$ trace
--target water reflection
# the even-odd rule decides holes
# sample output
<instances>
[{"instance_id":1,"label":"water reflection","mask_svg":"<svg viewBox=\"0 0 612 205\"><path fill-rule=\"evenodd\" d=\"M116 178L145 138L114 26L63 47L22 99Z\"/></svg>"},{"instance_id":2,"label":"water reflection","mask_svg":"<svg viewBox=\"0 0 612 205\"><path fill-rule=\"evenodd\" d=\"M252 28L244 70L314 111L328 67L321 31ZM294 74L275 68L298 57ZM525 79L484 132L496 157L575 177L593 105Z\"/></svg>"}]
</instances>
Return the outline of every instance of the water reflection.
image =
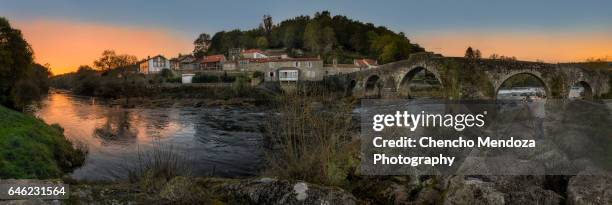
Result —
<instances>
[{"instance_id":1,"label":"water reflection","mask_svg":"<svg viewBox=\"0 0 612 205\"><path fill-rule=\"evenodd\" d=\"M192 162L192 174L197 175L209 175L214 171L215 175L225 177L251 175L256 174L263 160L262 135L260 130L265 120L265 113L260 111L234 108L205 108L183 107L161 108L138 108L126 109L110 106L108 102L102 100L56 92L51 94L41 102L35 114L49 124L57 123L65 129L65 135L72 141L77 141L87 146L90 151L84 166L74 171L71 175L77 179L100 180L108 180L126 176L125 170L121 169L127 164L138 160L139 153L146 152L154 148L154 144L160 143L173 147L176 152L187 156Z\"/></svg>"},{"instance_id":2,"label":"water reflection","mask_svg":"<svg viewBox=\"0 0 612 205\"><path fill-rule=\"evenodd\" d=\"M102 144L109 143L117 143L119 144L132 143L136 141L138 130L131 126L130 114L129 111L120 111L116 112L110 112L106 119L106 123L99 127L94 130L94 135L102 140Z\"/></svg>"}]
</instances>

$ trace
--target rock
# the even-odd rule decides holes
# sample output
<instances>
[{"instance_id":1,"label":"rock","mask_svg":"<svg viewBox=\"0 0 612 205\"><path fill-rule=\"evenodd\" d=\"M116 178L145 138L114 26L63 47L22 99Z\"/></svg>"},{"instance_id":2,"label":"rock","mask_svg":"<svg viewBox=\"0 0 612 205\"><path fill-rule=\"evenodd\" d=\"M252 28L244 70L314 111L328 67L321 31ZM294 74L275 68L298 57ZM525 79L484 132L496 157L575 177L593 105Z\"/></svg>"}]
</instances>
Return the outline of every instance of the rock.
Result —
<instances>
[{"instance_id":1,"label":"rock","mask_svg":"<svg viewBox=\"0 0 612 205\"><path fill-rule=\"evenodd\" d=\"M59 205L62 203L58 200L46 200L34 199L31 199L27 200L18 200L4 201L0 201L0 205Z\"/></svg>"},{"instance_id":2,"label":"rock","mask_svg":"<svg viewBox=\"0 0 612 205\"><path fill-rule=\"evenodd\" d=\"M492 175L490 176L486 176L487 179L494 184L496 189L502 193L506 193L513 192L519 190L524 190L530 187L543 187L546 179L544 175L509 175L505 176Z\"/></svg>"},{"instance_id":3,"label":"rock","mask_svg":"<svg viewBox=\"0 0 612 205\"><path fill-rule=\"evenodd\" d=\"M160 193L160 196L164 199L175 202L180 201L183 199L187 198L192 197L193 189L195 188L193 183L191 179L184 177L179 176L174 178L167 183L162 189Z\"/></svg>"},{"instance_id":4,"label":"rock","mask_svg":"<svg viewBox=\"0 0 612 205\"><path fill-rule=\"evenodd\" d=\"M392 183L384 192L383 196L384 196L392 201L394 205L407 204L406 202L409 201L409 190L404 186L396 183Z\"/></svg>"},{"instance_id":5,"label":"rock","mask_svg":"<svg viewBox=\"0 0 612 205\"><path fill-rule=\"evenodd\" d=\"M265 178L253 180L244 180L224 185L222 191L226 193L231 200L230 204L236 203L237 204L316 204L344 204L351 205L356 204L356 198L351 194L341 189L314 185L303 182L292 183L290 181Z\"/></svg>"},{"instance_id":6,"label":"rock","mask_svg":"<svg viewBox=\"0 0 612 205\"><path fill-rule=\"evenodd\" d=\"M507 202L507 205L557 205L561 203L563 197L562 197L553 191L549 190L545 190L539 187L533 186L524 189L518 190L505 194L505 198Z\"/></svg>"},{"instance_id":7,"label":"rock","mask_svg":"<svg viewBox=\"0 0 612 205\"><path fill-rule=\"evenodd\" d=\"M587 168L586 170L571 178L568 184L567 191L567 202L571 205L580 205L584 204L595 205L607 205L612 204L612 173L602 171L590 168Z\"/></svg>"},{"instance_id":8,"label":"rock","mask_svg":"<svg viewBox=\"0 0 612 205\"><path fill-rule=\"evenodd\" d=\"M449 205L480 204L494 205L499 204L505 204L505 199L503 194L494 188L494 183L482 181L478 179L470 179L466 180L464 176L457 176L450 179L449 186L444 197L444 205Z\"/></svg>"}]
</instances>

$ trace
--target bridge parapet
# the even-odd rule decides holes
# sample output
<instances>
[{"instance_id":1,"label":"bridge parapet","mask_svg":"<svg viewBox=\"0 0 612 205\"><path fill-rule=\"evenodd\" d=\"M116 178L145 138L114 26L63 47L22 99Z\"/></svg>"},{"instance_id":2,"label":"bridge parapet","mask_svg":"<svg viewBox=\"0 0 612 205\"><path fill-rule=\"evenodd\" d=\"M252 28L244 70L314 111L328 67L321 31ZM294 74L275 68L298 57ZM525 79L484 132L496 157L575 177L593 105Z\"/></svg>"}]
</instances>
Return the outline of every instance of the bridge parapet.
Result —
<instances>
[{"instance_id":1,"label":"bridge parapet","mask_svg":"<svg viewBox=\"0 0 612 205\"><path fill-rule=\"evenodd\" d=\"M589 88L594 96L600 96L605 93L611 92L609 83L610 75L604 72L600 72L587 69L575 65L520 61L483 59L474 60L458 57L444 57L431 53L419 53L411 55L409 59L381 65L377 68L336 76L345 85L347 92L358 97L390 97L402 90L402 84L415 73L424 69L435 75L445 91L447 98L495 98L497 92L506 80L518 74L529 74L540 80L545 87L548 97L559 98L567 98L572 86L579 83Z\"/></svg>"}]
</instances>

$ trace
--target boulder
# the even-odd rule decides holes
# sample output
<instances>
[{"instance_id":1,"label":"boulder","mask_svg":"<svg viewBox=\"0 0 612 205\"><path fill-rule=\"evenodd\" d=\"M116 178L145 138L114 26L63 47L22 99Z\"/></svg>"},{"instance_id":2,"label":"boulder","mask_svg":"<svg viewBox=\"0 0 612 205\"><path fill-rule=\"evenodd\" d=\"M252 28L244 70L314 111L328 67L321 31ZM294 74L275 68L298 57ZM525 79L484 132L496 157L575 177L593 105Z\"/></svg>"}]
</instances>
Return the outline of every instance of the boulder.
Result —
<instances>
[{"instance_id":1,"label":"boulder","mask_svg":"<svg viewBox=\"0 0 612 205\"><path fill-rule=\"evenodd\" d=\"M607 205L612 204L612 173L602 171L590 168L588 168L572 178L569 181L567 189L567 202L571 205L580 205L584 204L595 205Z\"/></svg>"},{"instance_id":2,"label":"boulder","mask_svg":"<svg viewBox=\"0 0 612 205\"><path fill-rule=\"evenodd\" d=\"M250 180L242 180L238 182L226 184L222 187L222 191L225 192L230 203L241 204L286 204L290 205L299 204L327 204L350 205L357 204L357 199L351 194L341 189L314 185L303 182L292 182L285 180L280 180L268 178Z\"/></svg>"},{"instance_id":3,"label":"boulder","mask_svg":"<svg viewBox=\"0 0 612 205\"><path fill-rule=\"evenodd\" d=\"M479 179L473 178L467 179L463 176L457 176L451 178L444 196L444 205L452 205L475 204L485 204L489 205L505 204L504 194L495 189L494 184L490 182L486 182Z\"/></svg>"},{"instance_id":4,"label":"boulder","mask_svg":"<svg viewBox=\"0 0 612 205\"><path fill-rule=\"evenodd\" d=\"M542 189L541 187L532 186L525 189L519 190L514 191L506 193L504 196L508 205L557 205L561 203L563 197L553 191L549 190Z\"/></svg>"}]
</instances>

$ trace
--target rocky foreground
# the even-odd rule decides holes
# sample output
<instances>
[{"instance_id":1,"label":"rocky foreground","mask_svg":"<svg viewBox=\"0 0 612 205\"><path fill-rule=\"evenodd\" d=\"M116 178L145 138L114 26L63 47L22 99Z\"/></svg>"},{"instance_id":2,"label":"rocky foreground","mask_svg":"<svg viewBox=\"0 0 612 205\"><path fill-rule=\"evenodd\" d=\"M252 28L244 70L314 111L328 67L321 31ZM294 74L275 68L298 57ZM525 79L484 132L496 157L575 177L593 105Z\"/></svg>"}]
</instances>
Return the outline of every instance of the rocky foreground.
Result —
<instances>
[{"instance_id":1,"label":"rocky foreground","mask_svg":"<svg viewBox=\"0 0 612 205\"><path fill-rule=\"evenodd\" d=\"M361 179L364 183L354 189L353 193L336 187L321 186L299 181L276 180L271 178L239 179L197 178L177 177L160 185L154 182L89 184L70 184L70 198L66 200L24 200L0 201L0 204L348 204L442 204L446 205L477 204L492 204L549 205L568 204L572 205L595 204L607 205L612 204L612 174L602 175L595 170L589 170L575 176L453 176L389 177L385 179ZM550 183L557 180L557 184Z\"/></svg>"}]
</instances>

